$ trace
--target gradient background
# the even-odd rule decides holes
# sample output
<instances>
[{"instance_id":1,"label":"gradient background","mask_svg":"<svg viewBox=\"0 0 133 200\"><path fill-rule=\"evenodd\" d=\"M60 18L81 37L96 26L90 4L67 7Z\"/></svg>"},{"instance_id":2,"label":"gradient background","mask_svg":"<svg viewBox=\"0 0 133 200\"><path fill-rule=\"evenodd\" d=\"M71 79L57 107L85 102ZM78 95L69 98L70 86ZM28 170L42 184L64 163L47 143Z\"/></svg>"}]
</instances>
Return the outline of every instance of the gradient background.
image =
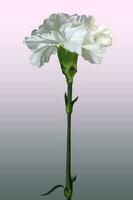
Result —
<instances>
[{"instance_id":1,"label":"gradient background","mask_svg":"<svg viewBox=\"0 0 133 200\"><path fill-rule=\"evenodd\" d=\"M74 185L74 195L72 200L133 200L133 52L133 25L132 21L133 17L133 4L131 0L121 1L107 1L103 0L99 1L94 0L90 1L84 0L77 1L55 0L19 1L15 0L9 1L6 0L1 3L0 19L1 18L0 73L0 200L41 200L39 199L61 200L65 199L61 188L47 197L40 197L40 194L48 191L53 185L65 183L65 161L66 139L66 119L64 107L64 93L66 89L66 84L58 63L57 56L52 56L49 64L39 69L33 66L29 62L30 50L22 43L24 37L30 35L31 31L42 23L43 19L54 13L60 12L84 14L95 16L97 23L103 23L112 29L113 37L113 46L106 51L102 65L92 65L80 58L78 64L78 72L75 77L73 98L78 95L80 100L75 104L72 121L73 122L72 133L72 167L73 175L78 174L77 180Z\"/></svg>"}]
</instances>

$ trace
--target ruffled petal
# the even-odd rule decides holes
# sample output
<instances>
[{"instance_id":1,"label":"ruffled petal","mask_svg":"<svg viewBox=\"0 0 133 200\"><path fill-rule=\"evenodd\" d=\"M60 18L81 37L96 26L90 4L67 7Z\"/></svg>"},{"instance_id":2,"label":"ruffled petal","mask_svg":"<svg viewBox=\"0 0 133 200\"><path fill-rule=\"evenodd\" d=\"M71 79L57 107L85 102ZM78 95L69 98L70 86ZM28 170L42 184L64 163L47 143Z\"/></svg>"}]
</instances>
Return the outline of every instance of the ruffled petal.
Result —
<instances>
[{"instance_id":1,"label":"ruffled petal","mask_svg":"<svg viewBox=\"0 0 133 200\"><path fill-rule=\"evenodd\" d=\"M107 47L111 45L112 43L112 36L110 30L105 26L101 25L95 26L97 25L92 24L92 26L90 26L90 30L85 38L82 50L82 56L83 56L85 60L87 60L92 63L99 64L102 62L104 52L106 51Z\"/></svg>"},{"instance_id":2,"label":"ruffled petal","mask_svg":"<svg viewBox=\"0 0 133 200\"><path fill-rule=\"evenodd\" d=\"M83 23L86 27L87 28L91 28L93 25L95 21L94 17L90 15L91 16L82 15L80 16L76 14L72 15L71 14L69 21L70 22L77 25L83 25Z\"/></svg>"},{"instance_id":3,"label":"ruffled petal","mask_svg":"<svg viewBox=\"0 0 133 200\"><path fill-rule=\"evenodd\" d=\"M65 35L66 41L64 43L64 47L68 50L72 52L74 52L80 55L81 53L82 55L82 47L84 40L85 36L87 33L86 29L82 26L78 26L76 27L66 28L65 31Z\"/></svg>"},{"instance_id":4,"label":"ruffled petal","mask_svg":"<svg viewBox=\"0 0 133 200\"><path fill-rule=\"evenodd\" d=\"M111 35L111 33L109 29L104 25L100 24L101 25L95 25L93 28L93 33L95 36L100 33L102 33L106 35Z\"/></svg>"},{"instance_id":5,"label":"ruffled petal","mask_svg":"<svg viewBox=\"0 0 133 200\"><path fill-rule=\"evenodd\" d=\"M22 42L27 45L29 49L33 50L32 51L36 49L40 44L45 43L45 41L42 37L35 35L31 36L29 39L29 37L25 37L24 41Z\"/></svg>"},{"instance_id":6,"label":"ruffled petal","mask_svg":"<svg viewBox=\"0 0 133 200\"><path fill-rule=\"evenodd\" d=\"M42 25L40 25L37 31L37 33L43 34L44 33L50 33L52 31L56 31L58 32L61 26L69 21L69 15L67 14L61 13L57 13L59 14L53 14L48 17L50 18L45 19Z\"/></svg>"},{"instance_id":7,"label":"ruffled petal","mask_svg":"<svg viewBox=\"0 0 133 200\"><path fill-rule=\"evenodd\" d=\"M25 38L24 43L30 48L33 53L32 55L31 53L30 60L31 64L35 65L36 66L40 67L45 63L49 61L50 55L56 53L57 49L57 46L62 42L62 38L60 34L58 32L52 31L50 32L52 33L45 33L41 35L42 34L33 35L29 38Z\"/></svg>"},{"instance_id":8,"label":"ruffled petal","mask_svg":"<svg viewBox=\"0 0 133 200\"><path fill-rule=\"evenodd\" d=\"M33 64L35 66L40 67L45 63L49 62L49 60L51 55L56 53L57 50L55 46L46 46L40 45L40 47L31 54L30 59L31 64Z\"/></svg>"},{"instance_id":9,"label":"ruffled petal","mask_svg":"<svg viewBox=\"0 0 133 200\"><path fill-rule=\"evenodd\" d=\"M50 33L45 33L41 35L40 35L44 40L46 44L51 44L54 45L52 44L58 45L63 42L63 38L62 38L61 34L55 31L51 31Z\"/></svg>"},{"instance_id":10,"label":"ruffled petal","mask_svg":"<svg viewBox=\"0 0 133 200\"><path fill-rule=\"evenodd\" d=\"M90 63L95 64L100 64L102 61L103 55L106 50L106 47L99 48L98 46L94 45L84 45L82 49L82 55L84 59L89 61Z\"/></svg>"},{"instance_id":11,"label":"ruffled petal","mask_svg":"<svg viewBox=\"0 0 133 200\"><path fill-rule=\"evenodd\" d=\"M99 34L96 38L95 36L95 40L98 45L103 46L110 46L112 44L112 40L111 36L106 35L102 34Z\"/></svg>"},{"instance_id":12,"label":"ruffled petal","mask_svg":"<svg viewBox=\"0 0 133 200\"><path fill-rule=\"evenodd\" d=\"M73 14L75 15L71 15L69 18L69 22L70 22L74 24L79 25L83 24L86 18L86 16L85 15L81 15L81 16L77 14Z\"/></svg>"},{"instance_id":13,"label":"ruffled petal","mask_svg":"<svg viewBox=\"0 0 133 200\"><path fill-rule=\"evenodd\" d=\"M104 25L96 25L98 26L94 26L92 33L93 36L97 44L104 46L111 46L112 44L112 35L110 30Z\"/></svg>"}]
</instances>

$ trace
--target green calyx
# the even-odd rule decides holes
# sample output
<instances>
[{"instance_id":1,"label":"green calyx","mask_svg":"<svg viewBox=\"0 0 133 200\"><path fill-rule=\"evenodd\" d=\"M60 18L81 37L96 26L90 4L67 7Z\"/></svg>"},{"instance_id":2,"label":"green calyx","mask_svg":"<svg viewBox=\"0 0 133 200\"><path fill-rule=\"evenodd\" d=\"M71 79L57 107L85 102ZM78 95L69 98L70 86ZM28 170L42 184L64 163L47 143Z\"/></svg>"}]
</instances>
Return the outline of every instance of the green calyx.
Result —
<instances>
[{"instance_id":1,"label":"green calyx","mask_svg":"<svg viewBox=\"0 0 133 200\"><path fill-rule=\"evenodd\" d=\"M59 46L58 49L58 56L62 71L66 78L67 82L67 83L71 83L73 82L73 78L75 74L77 71L77 66L78 54L70 52L71 51L66 50L63 46Z\"/></svg>"}]
</instances>

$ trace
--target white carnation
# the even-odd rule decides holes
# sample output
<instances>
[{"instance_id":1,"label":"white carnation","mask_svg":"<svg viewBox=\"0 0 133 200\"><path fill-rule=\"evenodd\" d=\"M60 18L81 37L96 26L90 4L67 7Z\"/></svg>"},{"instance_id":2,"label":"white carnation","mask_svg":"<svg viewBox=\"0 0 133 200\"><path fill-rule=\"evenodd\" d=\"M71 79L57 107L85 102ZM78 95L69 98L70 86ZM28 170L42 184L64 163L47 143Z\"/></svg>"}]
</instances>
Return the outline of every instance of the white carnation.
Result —
<instances>
[{"instance_id":1,"label":"white carnation","mask_svg":"<svg viewBox=\"0 0 133 200\"><path fill-rule=\"evenodd\" d=\"M112 44L112 37L111 33L108 28L102 25L94 25L95 20L92 16L88 16L82 15L80 16L76 14L75 15L71 15L61 13L57 14L52 14L49 18L44 20L43 24L39 26L38 30L33 30L30 37L25 37L24 42L31 50L33 52L30 57L30 62L34 65L40 67L45 63L49 62L50 56L56 53L59 46L62 46L71 52L75 52L79 55L83 56L84 59L92 63L101 63L103 57L103 53L106 51L107 47Z\"/></svg>"}]
</instances>

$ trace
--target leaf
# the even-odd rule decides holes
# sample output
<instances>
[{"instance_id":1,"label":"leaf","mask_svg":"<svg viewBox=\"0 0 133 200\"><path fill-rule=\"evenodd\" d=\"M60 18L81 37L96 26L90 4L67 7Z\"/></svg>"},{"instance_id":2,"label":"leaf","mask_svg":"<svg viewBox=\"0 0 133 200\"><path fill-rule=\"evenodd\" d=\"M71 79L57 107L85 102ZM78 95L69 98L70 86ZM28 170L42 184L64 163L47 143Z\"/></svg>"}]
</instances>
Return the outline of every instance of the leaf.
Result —
<instances>
[{"instance_id":1,"label":"leaf","mask_svg":"<svg viewBox=\"0 0 133 200\"><path fill-rule=\"evenodd\" d=\"M78 96L72 101L72 105L78 100Z\"/></svg>"},{"instance_id":2,"label":"leaf","mask_svg":"<svg viewBox=\"0 0 133 200\"><path fill-rule=\"evenodd\" d=\"M67 96L66 91L64 96L65 100L65 105L67 105Z\"/></svg>"},{"instance_id":3,"label":"leaf","mask_svg":"<svg viewBox=\"0 0 133 200\"><path fill-rule=\"evenodd\" d=\"M75 182L77 178L77 175L73 176L75 177L72 177L72 181Z\"/></svg>"},{"instance_id":4,"label":"leaf","mask_svg":"<svg viewBox=\"0 0 133 200\"><path fill-rule=\"evenodd\" d=\"M60 187L64 188L64 186L62 185L57 185L55 186L49 191L47 193L41 194L41 196L45 196L50 194L51 193L56 189Z\"/></svg>"}]
</instances>

